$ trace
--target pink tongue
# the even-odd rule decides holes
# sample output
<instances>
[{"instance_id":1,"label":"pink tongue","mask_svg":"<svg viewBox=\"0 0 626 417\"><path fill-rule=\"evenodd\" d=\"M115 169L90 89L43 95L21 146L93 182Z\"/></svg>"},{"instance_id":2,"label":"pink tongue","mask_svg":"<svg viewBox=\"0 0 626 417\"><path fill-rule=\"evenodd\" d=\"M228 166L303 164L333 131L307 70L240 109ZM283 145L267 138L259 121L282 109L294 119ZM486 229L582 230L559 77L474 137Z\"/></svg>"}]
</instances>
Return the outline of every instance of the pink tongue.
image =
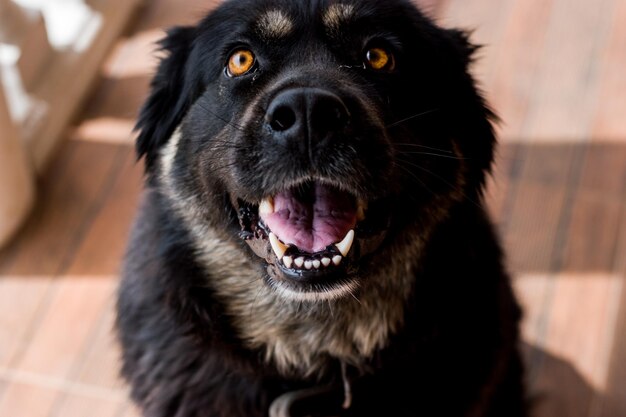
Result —
<instances>
[{"instance_id":1,"label":"pink tongue","mask_svg":"<svg viewBox=\"0 0 626 417\"><path fill-rule=\"evenodd\" d=\"M355 227L357 214L355 199L348 194L328 186L316 183L304 188L296 188L279 194L274 197L274 213L269 215L261 215L262 220L277 237L286 244L293 244L303 251L311 253L320 251L330 245L341 241L349 231Z\"/></svg>"}]
</instances>

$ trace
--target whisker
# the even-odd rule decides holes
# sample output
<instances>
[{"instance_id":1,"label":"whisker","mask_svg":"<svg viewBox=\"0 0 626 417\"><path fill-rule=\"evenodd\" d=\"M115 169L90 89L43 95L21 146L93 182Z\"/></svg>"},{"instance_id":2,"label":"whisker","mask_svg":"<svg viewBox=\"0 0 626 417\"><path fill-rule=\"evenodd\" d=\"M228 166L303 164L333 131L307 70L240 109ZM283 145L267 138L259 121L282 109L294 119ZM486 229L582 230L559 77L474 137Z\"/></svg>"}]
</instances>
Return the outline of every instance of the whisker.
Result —
<instances>
[{"instance_id":1,"label":"whisker","mask_svg":"<svg viewBox=\"0 0 626 417\"><path fill-rule=\"evenodd\" d=\"M238 162L232 162L232 163L220 165L212 165L208 168L210 168L209 173L218 173L218 172L228 168L230 168L238 164L236 163Z\"/></svg>"},{"instance_id":2,"label":"whisker","mask_svg":"<svg viewBox=\"0 0 626 417\"><path fill-rule=\"evenodd\" d=\"M396 143L393 145L398 146L417 147L445 153L453 154L453 151L446 149L438 148L424 145L420 144L410 143Z\"/></svg>"},{"instance_id":3,"label":"whisker","mask_svg":"<svg viewBox=\"0 0 626 417\"><path fill-rule=\"evenodd\" d=\"M421 170L432 176L447 185L452 189L457 191L461 193L461 195L477 207L482 208L480 204L468 196L464 191L448 181L444 178L428 169L421 166L410 161L403 160L399 158L398 160L411 166ZM400 166L402 165L397 165Z\"/></svg>"},{"instance_id":4,"label":"whisker","mask_svg":"<svg viewBox=\"0 0 626 417\"><path fill-rule=\"evenodd\" d=\"M437 198L437 193L436 193L429 188L426 183L419 178L415 173L408 168L402 165L403 164L398 164L397 162L403 162L399 160L395 163L395 165L399 168L400 168L406 172L411 178L417 182L427 191L432 195ZM409 198L411 198L415 199L415 198L412 194L408 194Z\"/></svg>"},{"instance_id":5,"label":"whisker","mask_svg":"<svg viewBox=\"0 0 626 417\"><path fill-rule=\"evenodd\" d=\"M438 157L451 159L458 160L465 160L469 158L446 155L442 155L437 153L429 152L412 151L410 152L402 151L398 152L402 155L421 155L436 156Z\"/></svg>"},{"instance_id":6,"label":"whisker","mask_svg":"<svg viewBox=\"0 0 626 417\"><path fill-rule=\"evenodd\" d=\"M331 317L335 318L334 317L334 312L331 300L329 299L325 300L327 301L328 306Z\"/></svg>"},{"instance_id":7,"label":"whisker","mask_svg":"<svg viewBox=\"0 0 626 417\"><path fill-rule=\"evenodd\" d=\"M386 126L387 128L391 128L399 125L413 119L430 114L439 110L440 109L436 108L434 109L433 109L422 112L416 114L392 123Z\"/></svg>"},{"instance_id":8,"label":"whisker","mask_svg":"<svg viewBox=\"0 0 626 417\"><path fill-rule=\"evenodd\" d=\"M220 116L206 107L202 104L198 102L197 105L202 109L217 119L223 122L223 123L232 127L239 131L243 131L244 129L243 127L228 120Z\"/></svg>"},{"instance_id":9,"label":"whisker","mask_svg":"<svg viewBox=\"0 0 626 417\"><path fill-rule=\"evenodd\" d=\"M351 297L359 304L362 304L358 297L355 295L352 289L351 288L348 292Z\"/></svg>"}]
</instances>

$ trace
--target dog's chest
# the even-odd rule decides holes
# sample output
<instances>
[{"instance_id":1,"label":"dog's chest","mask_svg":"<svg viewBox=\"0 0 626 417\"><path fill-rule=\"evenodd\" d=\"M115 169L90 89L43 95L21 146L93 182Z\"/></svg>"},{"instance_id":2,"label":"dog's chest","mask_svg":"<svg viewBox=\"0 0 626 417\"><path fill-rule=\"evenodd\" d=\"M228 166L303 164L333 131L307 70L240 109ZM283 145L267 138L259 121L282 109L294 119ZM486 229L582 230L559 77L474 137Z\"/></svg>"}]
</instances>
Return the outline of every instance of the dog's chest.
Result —
<instances>
[{"instance_id":1,"label":"dog's chest","mask_svg":"<svg viewBox=\"0 0 626 417\"><path fill-rule=\"evenodd\" d=\"M238 250L235 245L225 243L217 238L206 240L206 235L201 250L201 259L211 278L210 284L227 312L238 335L248 348L263 350L266 362L274 365L283 373L308 375L321 372L330 359L336 359L358 366L371 357L374 352L387 344L389 336L401 326L407 285L404 289L395 292L383 291L375 285L370 285L358 292L354 296L332 301L302 302L287 301L273 288L265 283L259 271L238 254ZM403 261L399 269L406 269ZM371 277L370 282L381 281Z\"/></svg>"}]
</instances>

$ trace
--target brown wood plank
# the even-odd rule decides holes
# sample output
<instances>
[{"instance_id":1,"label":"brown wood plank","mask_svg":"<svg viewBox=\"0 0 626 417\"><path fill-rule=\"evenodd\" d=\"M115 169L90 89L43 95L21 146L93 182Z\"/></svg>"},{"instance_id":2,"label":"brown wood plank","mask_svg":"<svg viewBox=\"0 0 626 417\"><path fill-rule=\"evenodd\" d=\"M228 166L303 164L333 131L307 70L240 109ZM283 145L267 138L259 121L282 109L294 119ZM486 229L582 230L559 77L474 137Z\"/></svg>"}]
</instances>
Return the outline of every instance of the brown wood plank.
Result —
<instances>
[{"instance_id":1,"label":"brown wood plank","mask_svg":"<svg viewBox=\"0 0 626 417\"><path fill-rule=\"evenodd\" d=\"M0 400L0 415L10 417L48 417L55 398L58 393L56 389L37 386L20 383L12 383L7 389L4 396Z\"/></svg>"},{"instance_id":2,"label":"brown wood plank","mask_svg":"<svg viewBox=\"0 0 626 417\"><path fill-rule=\"evenodd\" d=\"M122 38L118 40L106 61L104 62L102 74L106 78L111 78L120 79L130 77L150 77L155 71L158 64L158 58L159 54L156 51L157 42L165 36L165 31L161 28L138 31L133 31ZM92 106L96 105L95 101L90 101Z\"/></svg>"},{"instance_id":3,"label":"brown wood plank","mask_svg":"<svg viewBox=\"0 0 626 417\"><path fill-rule=\"evenodd\" d=\"M508 220L508 208L507 204L511 199L512 194L518 179L514 172L516 167L521 162L518 157L521 146L514 144L510 144L500 143L497 148L492 173L487 180L485 188L485 202L489 211L492 215L495 223L500 226Z\"/></svg>"},{"instance_id":4,"label":"brown wood plank","mask_svg":"<svg viewBox=\"0 0 626 417\"><path fill-rule=\"evenodd\" d=\"M105 78L102 80L95 99L92 105L87 108L84 115L84 119L105 118L128 120L135 120L138 115L138 111L141 105L146 98L148 93L150 79L146 76L138 76L120 79L114 78ZM130 142L131 137L130 131L128 137Z\"/></svg>"},{"instance_id":5,"label":"brown wood plank","mask_svg":"<svg viewBox=\"0 0 626 417\"><path fill-rule=\"evenodd\" d=\"M81 354L81 358L77 358L76 365L76 370L71 374L71 379L84 384L113 389L123 389L124 383L119 375L120 367L120 353L117 341L113 332L115 316L114 309L114 297L111 297L108 304L104 310L103 315L96 324L92 339L87 341L83 348L84 352Z\"/></svg>"},{"instance_id":6,"label":"brown wood plank","mask_svg":"<svg viewBox=\"0 0 626 417\"><path fill-rule=\"evenodd\" d=\"M624 143L626 136L626 123L625 119L626 109L626 78L623 74L626 70L626 16L626 1L619 0L613 13L611 13L613 20L607 25L612 29L611 36L604 51L601 61L602 65L600 91L594 111L595 118L593 126L593 136L601 140L609 140L615 142Z\"/></svg>"},{"instance_id":7,"label":"brown wood plank","mask_svg":"<svg viewBox=\"0 0 626 417\"><path fill-rule=\"evenodd\" d=\"M26 278L22 276L1 276L0 281L0 341L0 367L6 367L13 361L15 357L27 347L33 322L39 315L39 309L42 302L51 287L51 278L47 276L30 276ZM0 399L2 393L0 389Z\"/></svg>"},{"instance_id":8,"label":"brown wood plank","mask_svg":"<svg viewBox=\"0 0 626 417\"><path fill-rule=\"evenodd\" d=\"M57 181L49 185L34 216L15 243L19 250L10 263L0 271L0 276L9 277L0 281L0 316L9 319L11 324L1 329L11 333L0 352L0 366L7 366L17 361L44 311L54 288L54 277L67 267L83 237L85 229L92 220L93 210L100 204L98 200L109 178L118 149L114 147L97 144L79 144L68 142L62 147L60 160L65 163L64 175L56 177ZM22 288L17 278L34 280ZM68 159L62 154L65 149L68 153ZM23 291L30 286L31 292Z\"/></svg>"},{"instance_id":9,"label":"brown wood plank","mask_svg":"<svg viewBox=\"0 0 626 417\"><path fill-rule=\"evenodd\" d=\"M602 53L600 46L604 43L609 33L611 14L606 10L612 10L615 0L582 1L556 0L552 13L544 53L541 58L540 77L536 84L536 91L531 110L525 123L524 133L535 140L560 141L565 140L577 142L585 141L591 128L593 109L597 95L599 75L599 64Z\"/></svg>"},{"instance_id":10,"label":"brown wood plank","mask_svg":"<svg viewBox=\"0 0 626 417\"><path fill-rule=\"evenodd\" d=\"M118 417L124 406L123 402L110 399L98 399L76 395L67 395L64 399L62 403L51 412L48 417Z\"/></svg>"},{"instance_id":11,"label":"brown wood plank","mask_svg":"<svg viewBox=\"0 0 626 417\"><path fill-rule=\"evenodd\" d=\"M71 260L74 251L82 238L85 226L85 222L89 223L93 208L101 194L102 188L110 181L109 174L119 151L118 147L105 144L66 142L60 153L70 152L70 158L66 163L65 174L52 184L42 186L48 194L42 197L33 217L15 244L21 247L20 252L8 267L4 268L0 273L8 275L52 275L57 273Z\"/></svg>"},{"instance_id":12,"label":"brown wood plank","mask_svg":"<svg viewBox=\"0 0 626 417\"><path fill-rule=\"evenodd\" d=\"M116 351L109 327L101 328L104 317L109 325L117 281L117 274L131 220L134 214L141 176L140 166L134 164L134 158L131 151L127 149L124 168L110 175L116 179L115 186L108 190L106 203L96 217L77 252L73 262L57 281L57 288L44 317L32 339L21 361L14 366L18 370L73 380L78 379L82 370L90 366L88 361L106 359L105 363L97 362L96 367L110 364L110 369L99 377L106 386L120 385L116 377L116 358L109 356ZM96 349L92 344L106 341L107 343ZM91 355L105 352L109 354L97 358Z\"/></svg>"},{"instance_id":13,"label":"brown wood plank","mask_svg":"<svg viewBox=\"0 0 626 417\"><path fill-rule=\"evenodd\" d=\"M626 177L626 146L621 146L606 144L592 144L587 150L580 180L580 186L575 196L571 224L568 231L563 268L569 271L612 272L615 261L616 248L623 205L622 196L624 188L623 181Z\"/></svg>"},{"instance_id":14,"label":"brown wood plank","mask_svg":"<svg viewBox=\"0 0 626 417\"><path fill-rule=\"evenodd\" d=\"M116 186L109 190L110 198L91 226L76 254L73 262L64 274L56 279L54 292L51 296L44 316L26 350L22 359L15 366L17 370L61 378L71 377L71 371L88 368L87 364L81 364L80 360L99 360L103 357L93 357L93 352L112 354L116 347L111 340L110 325L115 286L117 282L116 276L106 274L117 273L130 222L133 216L141 180L141 167L135 163L132 151L126 147L124 167L109 173L109 177L117 178ZM54 403L54 410L59 410L60 415L78 415L87 400L60 391ZM112 380L117 381L117 365L114 358L109 357L106 363L109 367L107 374L99 374L100 378L110 377L108 381L101 379L102 383L113 385ZM21 391L15 391L12 383L5 393L6 401L13 402L13 396L20 395ZM104 415L117 415L119 403L103 408ZM105 328L93 329L100 321L104 313L108 314ZM102 341L105 336L109 343L98 348L91 348L92 343Z\"/></svg>"},{"instance_id":15,"label":"brown wood plank","mask_svg":"<svg viewBox=\"0 0 626 417\"><path fill-rule=\"evenodd\" d=\"M115 280L113 284L117 285L117 277L131 224L138 202L143 176L143 165L135 163L134 155L130 153L126 159L106 204L95 220L78 253L75 261L68 270L67 275L96 276L109 273ZM69 378L84 383L113 388L120 387L120 382L117 376L119 355L112 331L114 317L113 312L114 294L111 294L101 316L95 324L92 334L82 347L81 357L75 361L75 368Z\"/></svg>"},{"instance_id":16,"label":"brown wood plank","mask_svg":"<svg viewBox=\"0 0 626 417\"><path fill-rule=\"evenodd\" d=\"M622 278L614 274L594 272L596 273L563 273L556 276L554 296L544 346L548 351L555 352L571 361L591 385L598 390L605 389L608 372L608 355L613 342L617 310L621 293Z\"/></svg>"},{"instance_id":17,"label":"brown wood plank","mask_svg":"<svg viewBox=\"0 0 626 417\"><path fill-rule=\"evenodd\" d=\"M626 285L623 285L620 302L620 309L615 330L615 338L613 342L610 360L608 361L609 371L609 375L605 392L598 396L602 404L600 417L621 417L626 415L626 397L624 394L624 388L626 385ZM625 274L623 271L621 276L623 281ZM626 247L622 246L622 250L626 251ZM626 209L624 214L626 215Z\"/></svg>"},{"instance_id":18,"label":"brown wood plank","mask_svg":"<svg viewBox=\"0 0 626 417\"><path fill-rule=\"evenodd\" d=\"M620 296L624 281L624 273L614 273L614 265L619 254L618 235L622 221L624 185L619 178L626 178L626 149L608 144L594 144L587 147L577 190L572 198L571 218L567 227L562 230L562 241L565 246L563 263L556 258L558 268L570 272L556 275L551 283L550 300L544 311L545 336L541 341L541 347L551 352L556 352L579 377L575 380L568 379L543 356L539 361L535 383L547 396L539 412L540 417L558 409L567 416L597 416L604 405L604 392L607 388L610 369L610 354L616 341L619 305L624 302Z\"/></svg>"},{"instance_id":19,"label":"brown wood plank","mask_svg":"<svg viewBox=\"0 0 626 417\"><path fill-rule=\"evenodd\" d=\"M205 15L209 11L222 2L222 0L187 0L183 8L177 1L162 1L146 2L144 10L140 13L141 19L137 21L133 31L142 31L155 28L161 29L176 25L194 24Z\"/></svg>"},{"instance_id":20,"label":"brown wood plank","mask_svg":"<svg viewBox=\"0 0 626 417\"><path fill-rule=\"evenodd\" d=\"M498 42L500 48L505 49L499 55L492 68L493 76L485 87L490 101L496 112L502 118L502 123L498 125L498 132L503 142L520 141L528 138L523 136L524 124L533 98L537 91L536 84L540 75L539 69L541 64L552 11L555 0L516 0L513 5L503 35L491 42Z\"/></svg>"},{"instance_id":21,"label":"brown wood plank","mask_svg":"<svg viewBox=\"0 0 626 417\"><path fill-rule=\"evenodd\" d=\"M626 387L626 182L623 182L624 189L622 193L622 199L621 222L619 228L619 237L616 245L613 269L615 274L621 277L622 281L622 287L619 310L615 330L615 335L613 343L611 347L611 355L608 363L609 369L608 379L606 388L602 395L598 395L598 402L601 402L599 417L621 417L626 415L626 396L624 393L624 387ZM626 11L626 8L621 8Z\"/></svg>"},{"instance_id":22,"label":"brown wood plank","mask_svg":"<svg viewBox=\"0 0 626 417\"><path fill-rule=\"evenodd\" d=\"M0 251L0 274L8 274L12 265L20 262L18 258L24 259L23 250L29 251L28 247L39 241L40 229L51 222L49 218L59 214L44 209L45 207L60 201L61 190L75 173L71 169L72 165L77 163L75 158L76 142L66 142L60 148L56 157L51 163L46 174L38 182L37 186L38 190L37 203L26 223L16 238L6 247ZM50 261L52 264L48 269L51 273L55 271L59 263ZM38 250L42 253L41 248L34 248L33 252Z\"/></svg>"},{"instance_id":23,"label":"brown wood plank","mask_svg":"<svg viewBox=\"0 0 626 417\"><path fill-rule=\"evenodd\" d=\"M562 237L565 220L568 216L568 201L578 185L578 169L576 165L582 151L577 145L545 145L536 143L531 145L523 144L519 153L524 157L518 171L511 174L517 175L515 186L510 188L508 192L514 192L508 209L510 218L504 225L505 240L509 263L514 276L515 287L525 312L525 318L522 325L524 339L531 344L530 352L526 357L529 370L529 382L532 390L540 395L551 391L553 387L552 380L546 377L545 373L548 365L562 364L560 361L547 361L553 358L545 352L544 348L550 329L550 320L556 295L556 283L553 272L559 267L555 262L560 252L559 242ZM554 399L548 399L540 404L537 415L543 417L555 404Z\"/></svg>"},{"instance_id":24,"label":"brown wood plank","mask_svg":"<svg viewBox=\"0 0 626 417\"><path fill-rule=\"evenodd\" d=\"M623 277L608 273L584 273L578 274L535 275L521 277L516 286L524 307L530 315L525 322L524 334L531 346L528 357L529 369L529 381L532 394L539 399L534 417L548 417L556 414L571 417L596 416L597 395L606 388L610 348L614 339L614 332L623 281ZM550 302L541 312L538 300L550 297Z\"/></svg>"},{"instance_id":25,"label":"brown wood plank","mask_svg":"<svg viewBox=\"0 0 626 417\"><path fill-rule=\"evenodd\" d=\"M119 273L120 263L125 247L131 223L139 202L141 188L143 181L143 163L136 163L134 149L123 145L123 153L119 155L119 160L114 171L110 173L111 185L107 193L84 236L81 246L77 248L76 255L64 274L66 275L90 276L115 275Z\"/></svg>"},{"instance_id":26,"label":"brown wood plank","mask_svg":"<svg viewBox=\"0 0 626 417\"><path fill-rule=\"evenodd\" d=\"M513 282L516 293L523 310L522 333L524 341L534 346L539 346L542 341L544 330L545 312L543 308L546 298L552 295L549 293L550 283L553 279L553 275L548 273L520 273L515 278ZM533 368L530 372L532 381L537 370Z\"/></svg>"},{"instance_id":27,"label":"brown wood plank","mask_svg":"<svg viewBox=\"0 0 626 417\"><path fill-rule=\"evenodd\" d=\"M510 221L504 228L506 248L513 271L542 272L554 270L555 245L559 237L559 231L570 190L573 186L570 182L577 167L573 165L577 158L580 150L573 146L552 146L534 145L524 149L525 155L513 201L510 207Z\"/></svg>"},{"instance_id":28,"label":"brown wood plank","mask_svg":"<svg viewBox=\"0 0 626 417\"><path fill-rule=\"evenodd\" d=\"M75 359L80 357L81 349L87 338L91 336L93 326L98 320L114 291L115 280L109 276L68 276L59 278L57 286L33 335L19 360L13 364L13 368L23 371L61 378L67 377L74 365Z\"/></svg>"}]
</instances>

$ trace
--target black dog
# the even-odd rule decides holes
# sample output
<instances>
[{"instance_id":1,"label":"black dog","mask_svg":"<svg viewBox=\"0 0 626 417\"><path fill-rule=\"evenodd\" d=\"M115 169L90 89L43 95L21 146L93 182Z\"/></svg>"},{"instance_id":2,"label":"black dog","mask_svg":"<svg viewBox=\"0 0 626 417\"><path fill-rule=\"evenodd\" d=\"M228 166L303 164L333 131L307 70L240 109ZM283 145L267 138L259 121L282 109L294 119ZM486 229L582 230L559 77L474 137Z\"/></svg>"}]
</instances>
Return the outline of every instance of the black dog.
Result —
<instances>
[{"instance_id":1,"label":"black dog","mask_svg":"<svg viewBox=\"0 0 626 417\"><path fill-rule=\"evenodd\" d=\"M461 31L440 29L406 0L236 0L221 5L196 26L175 28L161 44L168 55L162 60L139 119L137 148L147 165L146 194L130 242L119 296L117 328L123 349L123 374L131 385L134 400L148 417L362 416L525 417L523 369L517 347L520 312L503 265L500 245L482 203L482 191L494 152L493 114L488 110L467 70L474 48Z\"/></svg>"}]
</instances>

